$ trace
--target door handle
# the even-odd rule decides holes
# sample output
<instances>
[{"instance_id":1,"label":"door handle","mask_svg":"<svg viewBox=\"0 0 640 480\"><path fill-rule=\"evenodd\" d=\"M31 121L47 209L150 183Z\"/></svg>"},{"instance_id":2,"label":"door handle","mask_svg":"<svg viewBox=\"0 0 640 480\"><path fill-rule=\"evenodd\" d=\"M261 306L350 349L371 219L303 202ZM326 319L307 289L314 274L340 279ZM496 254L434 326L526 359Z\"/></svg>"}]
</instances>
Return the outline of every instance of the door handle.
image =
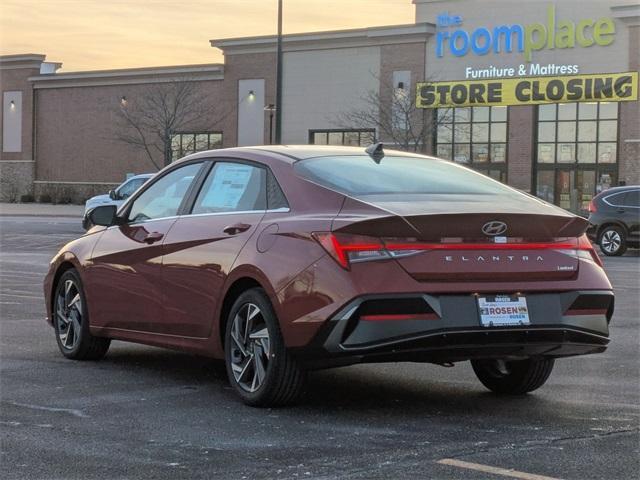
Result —
<instances>
[{"instance_id":1,"label":"door handle","mask_svg":"<svg viewBox=\"0 0 640 480\"><path fill-rule=\"evenodd\" d=\"M150 244L154 243L160 240L164 237L164 234L163 234L159 232L151 232L146 235L143 240L145 243Z\"/></svg>"},{"instance_id":2,"label":"door handle","mask_svg":"<svg viewBox=\"0 0 640 480\"><path fill-rule=\"evenodd\" d=\"M238 223L228 226L226 226L223 230L223 232L229 235L235 235L239 233L241 233L251 228L251 225L243 223Z\"/></svg>"}]
</instances>

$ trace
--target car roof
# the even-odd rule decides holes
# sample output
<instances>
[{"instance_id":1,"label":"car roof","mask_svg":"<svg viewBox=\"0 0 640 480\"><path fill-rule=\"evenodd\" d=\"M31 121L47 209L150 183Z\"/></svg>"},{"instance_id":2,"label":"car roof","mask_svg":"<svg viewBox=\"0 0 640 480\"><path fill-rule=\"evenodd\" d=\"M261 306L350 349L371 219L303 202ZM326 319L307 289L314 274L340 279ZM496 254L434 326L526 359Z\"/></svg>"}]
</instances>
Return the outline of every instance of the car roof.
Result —
<instances>
[{"instance_id":1,"label":"car roof","mask_svg":"<svg viewBox=\"0 0 640 480\"><path fill-rule=\"evenodd\" d=\"M191 160L199 158L224 156L230 154L240 154L243 152L251 152L272 153L277 154L271 158L276 158L287 163L294 163L297 161L312 158L331 156L352 156L367 155L364 147L335 146L331 145L265 145L261 146L237 147L204 151L192 154L179 160ZM398 156L428 158L434 158L423 155L388 149L384 148L387 155L393 153L394 156Z\"/></svg>"},{"instance_id":2,"label":"car roof","mask_svg":"<svg viewBox=\"0 0 640 480\"><path fill-rule=\"evenodd\" d=\"M272 146L251 147L260 150L283 154L300 160L326 156L344 156L367 155L364 147L337 146L329 145L274 145ZM385 150L388 154L393 153L394 156L413 156L417 157L421 155L398 151L387 148Z\"/></svg>"}]
</instances>

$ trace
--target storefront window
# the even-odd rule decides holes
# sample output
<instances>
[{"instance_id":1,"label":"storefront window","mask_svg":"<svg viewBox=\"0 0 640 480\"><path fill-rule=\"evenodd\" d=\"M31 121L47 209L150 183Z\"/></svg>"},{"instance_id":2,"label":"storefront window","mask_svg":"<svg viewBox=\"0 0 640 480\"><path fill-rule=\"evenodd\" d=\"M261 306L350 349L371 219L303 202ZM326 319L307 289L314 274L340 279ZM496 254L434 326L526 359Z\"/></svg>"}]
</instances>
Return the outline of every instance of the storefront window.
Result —
<instances>
[{"instance_id":1,"label":"storefront window","mask_svg":"<svg viewBox=\"0 0 640 480\"><path fill-rule=\"evenodd\" d=\"M193 133L182 132L171 135L172 159L176 160L192 153L214 149L222 148L222 132L203 132Z\"/></svg>"},{"instance_id":2,"label":"storefront window","mask_svg":"<svg viewBox=\"0 0 640 480\"><path fill-rule=\"evenodd\" d=\"M506 181L507 113L507 107L470 107L468 108L442 108L437 110L437 143L436 156L469 165L485 174L502 181Z\"/></svg>"},{"instance_id":3,"label":"storefront window","mask_svg":"<svg viewBox=\"0 0 640 480\"><path fill-rule=\"evenodd\" d=\"M614 184L616 173L618 125L618 104L611 102L589 102L586 103L550 104L538 106L536 176L536 193L541 198L577 213L585 213L589 202L596 193Z\"/></svg>"},{"instance_id":4,"label":"storefront window","mask_svg":"<svg viewBox=\"0 0 640 480\"><path fill-rule=\"evenodd\" d=\"M368 146L375 142L375 129L356 129L344 130L326 129L324 130L309 130L309 143L319 145L335 145L358 146Z\"/></svg>"}]
</instances>

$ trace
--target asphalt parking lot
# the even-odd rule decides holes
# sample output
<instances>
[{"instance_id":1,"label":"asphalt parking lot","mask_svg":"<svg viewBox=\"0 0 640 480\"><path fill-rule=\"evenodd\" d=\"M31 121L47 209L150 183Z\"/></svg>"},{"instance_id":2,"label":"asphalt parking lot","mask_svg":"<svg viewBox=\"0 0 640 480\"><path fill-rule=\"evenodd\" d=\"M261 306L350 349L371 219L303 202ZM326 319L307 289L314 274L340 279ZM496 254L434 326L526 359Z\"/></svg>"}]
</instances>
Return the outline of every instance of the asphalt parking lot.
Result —
<instances>
[{"instance_id":1,"label":"asphalt parking lot","mask_svg":"<svg viewBox=\"0 0 640 480\"><path fill-rule=\"evenodd\" d=\"M636 252L604 261L617 293L616 312L611 327L612 343L605 354L558 361L549 382L536 393L507 400L485 391L467 363L450 368L417 364L397 364L358 366L313 373L307 398L299 407L263 410L242 406L228 386L223 366L211 360L149 347L114 342L105 360L96 363L67 361L58 352L52 329L45 324L41 282L50 258L60 245L82 233L78 219L46 217L0 217L0 420L1 436L0 479L235 478L391 479L406 478L467 479L506 478L507 469L513 478L616 479L639 478L640 466L640 258Z\"/></svg>"}]
</instances>

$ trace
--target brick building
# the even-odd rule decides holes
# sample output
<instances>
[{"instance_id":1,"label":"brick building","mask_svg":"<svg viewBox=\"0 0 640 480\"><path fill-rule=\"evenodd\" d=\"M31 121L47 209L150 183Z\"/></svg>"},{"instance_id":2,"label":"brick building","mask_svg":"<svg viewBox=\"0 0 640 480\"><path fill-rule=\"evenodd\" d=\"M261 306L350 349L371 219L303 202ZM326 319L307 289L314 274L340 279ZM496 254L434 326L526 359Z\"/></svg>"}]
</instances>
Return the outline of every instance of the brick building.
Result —
<instances>
[{"instance_id":1,"label":"brick building","mask_svg":"<svg viewBox=\"0 0 640 480\"><path fill-rule=\"evenodd\" d=\"M456 0L414 0L416 16L415 24L286 35L283 42L283 143L332 143L363 145L375 139L393 143L394 139L378 122L345 123L345 114L370 111L372 95L380 101L378 116L390 110L395 128L404 128L390 105L398 98L407 98L418 107L412 115L427 124L419 149L468 165L509 184L579 213L597 191L615 184L640 184L640 106L638 100L638 81L640 34L640 3L627 0L525 2ZM119 108L132 107L153 86L189 81L203 104L211 105L211 119L171 133L173 158L203 149L270 143L271 134L269 105L275 103L275 36L210 40L212 46L223 51L225 63L100 71L57 73L60 63L47 62L44 55L29 54L0 56L0 83L3 97L0 184L2 201L18 201L24 196L82 199L122 181L127 174L154 171L163 161L160 151L153 163L143 150L117 140L122 128L117 120Z\"/></svg>"}]
</instances>

